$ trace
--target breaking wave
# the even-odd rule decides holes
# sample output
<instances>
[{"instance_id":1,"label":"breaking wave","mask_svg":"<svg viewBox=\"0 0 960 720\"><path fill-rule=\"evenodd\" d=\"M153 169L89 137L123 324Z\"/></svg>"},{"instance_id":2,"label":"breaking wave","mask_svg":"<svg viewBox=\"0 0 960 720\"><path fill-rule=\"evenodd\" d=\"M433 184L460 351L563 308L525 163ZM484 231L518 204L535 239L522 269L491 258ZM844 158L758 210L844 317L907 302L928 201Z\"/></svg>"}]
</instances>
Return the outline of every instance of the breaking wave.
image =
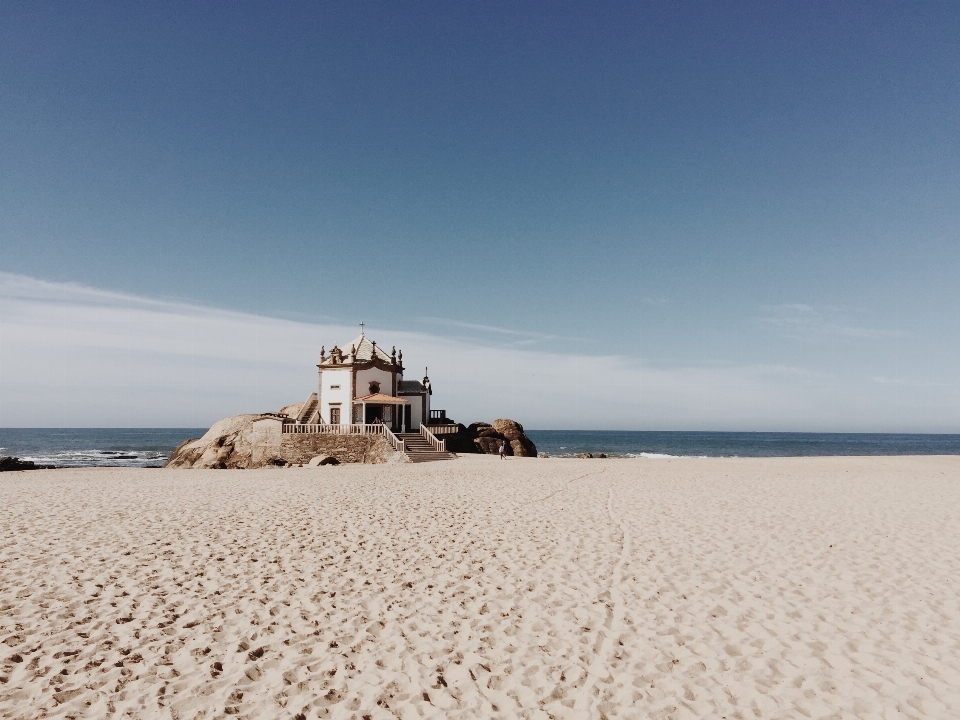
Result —
<instances>
[{"instance_id":1,"label":"breaking wave","mask_svg":"<svg viewBox=\"0 0 960 720\"><path fill-rule=\"evenodd\" d=\"M156 451L129 451L95 450L66 451L28 455L22 455L20 459L32 461L39 465L50 465L58 467L162 467L168 457L167 453Z\"/></svg>"}]
</instances>

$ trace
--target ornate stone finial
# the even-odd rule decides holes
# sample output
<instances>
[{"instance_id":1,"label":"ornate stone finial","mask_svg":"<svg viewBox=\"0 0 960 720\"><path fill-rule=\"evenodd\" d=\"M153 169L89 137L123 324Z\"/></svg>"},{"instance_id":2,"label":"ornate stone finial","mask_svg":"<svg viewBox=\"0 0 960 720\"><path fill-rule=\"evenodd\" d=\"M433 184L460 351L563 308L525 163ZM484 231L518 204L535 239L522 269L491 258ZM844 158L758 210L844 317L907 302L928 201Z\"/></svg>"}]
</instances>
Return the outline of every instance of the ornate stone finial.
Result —
<instances>
[{"instance_id":1,"label":"ornate stone finial","mask_svg":"<svg viewBox=\"0 0 960 720\"><path fill-rule=\"evenodd\" d=\"M320 356L321 362L324 361L325 357L325 348L323 345L321 348L321 352Z\"/></svg>"},{"instance_id":2,"label":"ornate stone finial","mask_svg":"<svg viewBox=\"0 0 960 720\"><path fill-rule=\"evenodd\" d=\"M402 366L402 350L398 352L398 361Z\"/></svg>"},{"instance_id":3,"label":"ornate stone finial","mask_svg":"<svg viewBox=\"0 0 960 720\"><path fill-rule=\"evenodd\" d=\"M351 345L350 355L351 361L356 355L356 349L355 345Z\"/></svg>"},{"instance_id":4,"label":"ornate stone finial","mask_svg":"<svg viewBox=\"0 0 960 720\"><path fill-rule=\"evenodd\" d=\"M391 360L392 364L396 364L396 350L395 346L392 347L391 356Z\"/></svg>"}]
</instances>

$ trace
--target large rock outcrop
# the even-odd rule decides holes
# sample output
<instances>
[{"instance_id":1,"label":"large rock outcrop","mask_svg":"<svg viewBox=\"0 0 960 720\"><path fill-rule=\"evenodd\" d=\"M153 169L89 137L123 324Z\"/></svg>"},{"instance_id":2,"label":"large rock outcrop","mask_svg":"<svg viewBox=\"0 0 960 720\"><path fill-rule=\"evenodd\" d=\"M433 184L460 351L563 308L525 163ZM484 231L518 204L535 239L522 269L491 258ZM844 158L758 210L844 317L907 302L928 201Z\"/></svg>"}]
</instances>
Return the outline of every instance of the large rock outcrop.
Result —
<instances>
[{"instance_id":1,"label":"large rock outcrop","mask_svg":"<svg viewBox=\"0 0 960 720\"><path fill-rule=\"evenodd\" d=\"M508 445L512 451L510 454L521 457L537 457L537 450L535 445L526 435L521 424L509 419L497 419L492 424L493 429L500 434L508 441Z\"/></svg>"},{"instance_id":2,"label":"large rock outcrop","mask_svg":"<svg viewBox=\"0 0 960 720\"><path fill-rule=\"evenodd\" d=\"M279 414L284 415L292 419L296 419L299 414L301 409L304 404L303 402L299 402L283 407L279 412Z\"/></svg>"},{"instance_id":3,"label":"large rock outcrop","mask_svg":"<svg viewBox=\"0 0 960 720\"><path fill-rule=\"evenodd\" d=\"M252 422L261 415L248 414L229 417L216 422L202 437L182 442L171 455L163 467L171 468L223 468L252 467L253 444L252 439Z\"/></svg>"},{"instance_id":4,"label":"large rock outcrop","mask_svg":"<svg viewBox=\"0 0 960 720\"><path fill-rule=\"evenodd\" d=\"M218 421L200 438L188 440L176 448L164 466L168 468L225 469L308 464L311 459L318 456L328 456L338 463L380 463L402 458L381 435L348 435L282 434L275 445L265 446L257 443L254 434L253 423L264 415L238 415Z\"/></svg>"},{"instance_id":5,"label":"large rock outcrop","mask_svg":"<svg viewBox=\"0 0 960 720\"><path fill-rule=\"evenodd\" d=\"M537 450L535 445L526 435L521 424L509 419L497 419L493 423L479 422L472 423L468 426L458 425L458 432L454 435L444 435L448 450L459 453L475 453L498 454L501 443L507 440L507 454L519 457L537 457Z\"/></svg>"}]
</instances>

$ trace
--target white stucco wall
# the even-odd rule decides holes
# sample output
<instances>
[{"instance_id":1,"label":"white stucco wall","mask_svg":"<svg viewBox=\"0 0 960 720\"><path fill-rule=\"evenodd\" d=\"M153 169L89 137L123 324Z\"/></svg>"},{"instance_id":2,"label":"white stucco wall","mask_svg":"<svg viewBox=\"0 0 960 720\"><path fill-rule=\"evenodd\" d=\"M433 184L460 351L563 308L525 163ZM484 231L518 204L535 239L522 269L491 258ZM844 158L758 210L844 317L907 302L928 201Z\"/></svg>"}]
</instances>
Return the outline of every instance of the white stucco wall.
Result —
<instances>
[{"instance_id":1,"label":"white stucco wall","mask_svg":"<svg viewBox=\"0 0 960 720\"><path fill-rule=\"evenodd\" d=\"M411 407L411 426L407 431L413 431L418 430L422 420L422 406L421 397L417 395L412 396L406 396L405 398L409 403Z\"/></svg>"},{"instance_id":2,"label":"white stucco wall","mask_svg":"<svg viewBox=\"0 0 960 720\"><path fill-rule=\"evenodd\" d=\"M330 422L330 406L339 404L341 411L341 423L354 422L352 399L369 395L369 382L374 381L380 382L380 392L395 396L394 387L394 373L376 368L363 369L357 373L355 386L352 384L353 368L323 369L320 373L320 412L323 422ZM429 419L430 395L426 397L427 413L423 414L423 403L420 395L402 396L411 406L411 426L408 430L416 430L421 422ZM402 378L397 374L397 382ZM351 397L351 387L355 391ZM333 385L340 385L334 390Z\"/></svg>"},{"instance_id":3,"label":"white stucco wall","mask_svg":"<svg viewBox=\"0 0 960 720\"><path fill-rule=\"evenodd\" d=\"M394 395L393 388L393 373L376 368L370 368L357 372L356 393L355 397L361 397L370 394L369 389L369 382L376 381L380 383L380 392L387 395Z\"/></svg>"},{"instance_id":4,"label":"white stucco wall","mask_svg":"<svg viewBox=\"0 0 960 720\"><path fill-rule=\"evenodd\" d=\"M324 422L330 423L330 405L339 403L341 408L341 423L350 423L351 403L351 387L352 369L333 369L324 369L321 373L321 415ZM340 388L332 388L337 384Z\"/></svg>"}]
</instances>

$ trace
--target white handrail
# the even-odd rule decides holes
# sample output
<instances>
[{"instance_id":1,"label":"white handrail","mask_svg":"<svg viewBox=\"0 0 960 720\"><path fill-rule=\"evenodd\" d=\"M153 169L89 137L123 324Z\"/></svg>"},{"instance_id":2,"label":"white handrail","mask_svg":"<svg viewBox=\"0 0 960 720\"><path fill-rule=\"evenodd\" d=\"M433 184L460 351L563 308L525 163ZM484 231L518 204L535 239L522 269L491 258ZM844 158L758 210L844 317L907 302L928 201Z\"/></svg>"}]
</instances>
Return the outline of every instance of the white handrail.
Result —
<instances>
[{"instance_id":1,"label":"white handrail","mask_svg":"<svg viewBox=\"0 0 960 720\"><path fill-rule=\"evenodd\" d=\"M384 435L395 449L400 452L405 452L405 443L403 439L399 438L387 427L383 425L384 431Z\"/></svg>"},{"instance_id":2,"label":"white handrail","mask_svg":"<svg viewBox=\"0 0 960 720\"><path fill-rule=\"evenodd\" d=\"M382 435L388 428L380 423L358 424L305 424L283 423L282 434L319 434L342 435Z\"/></svg>"},{"instance_id":3,"label":"white handrail","mask_svg":"<svg viewBox=\"0 0 960 720\"><path fill-rule=\"evenodd\" d=\"M425 424L421 423L420 426L420 433L434 448L437 452L445 452L445 440L440 440L429 430Z\"/></svg>"},{"instance_id":4,"label":"white handrail","mask_svg":"<svg viewBox=\"0 0 960 720\"><path fill-rule=\"evenodd\" d=\"M428 427L433 435L457 434L459 430L459 426L455 424L444 424L440 425L430 424Z\"/></svg>"}]
</instances>

